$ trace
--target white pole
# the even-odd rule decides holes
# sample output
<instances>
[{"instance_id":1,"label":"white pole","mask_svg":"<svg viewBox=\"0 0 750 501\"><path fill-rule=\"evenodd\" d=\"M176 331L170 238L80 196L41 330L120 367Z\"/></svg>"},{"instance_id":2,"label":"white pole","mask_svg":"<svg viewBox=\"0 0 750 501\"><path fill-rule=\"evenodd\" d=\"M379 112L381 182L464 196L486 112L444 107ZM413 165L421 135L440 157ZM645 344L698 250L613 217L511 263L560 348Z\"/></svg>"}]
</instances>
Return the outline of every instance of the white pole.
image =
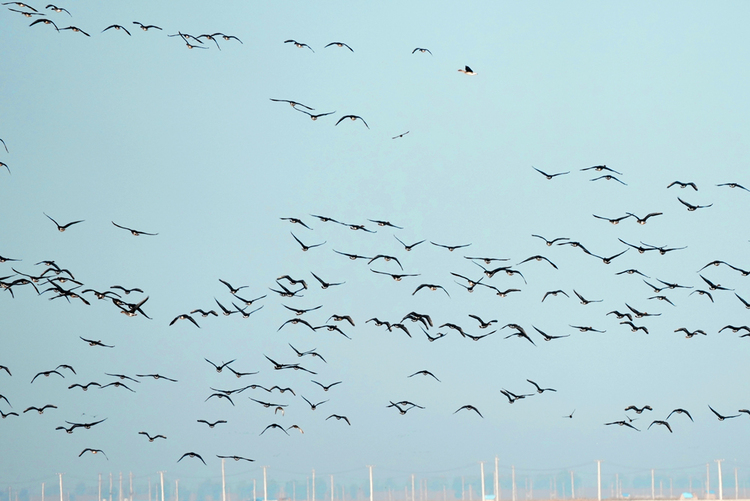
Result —
<instances>
[{"instance_id":1,"label":"white pole","mask_svg":"<svg viewBox=\"0 0 750 501\"><path fill-rule=\"evenodd\" d=\"M601 463L601 460L597 460L597 497L598 501L601 501L601 471L600 467Z\"/></svg>"},{"instance_id":2,"label":"white pole","mask_svg":"<svg viewBox=\"0 0 750 501\"><path fill-rule=\"evenodd\" d=\"M63 490L62 473L58 473L59 479L60 500L60 501L64 501L63 498ZM10 498L10 487L9 490L9 501L11 501Z\"/></svg>"},{"instance_id":3,"label":"white pole","mask_svg":"<svg viewBox=\"0 0 750 501\"><path fill-rule=\"evenodd\" d=\"M480 470L481 492L481 501L485 501L486 497L485 492L485 488L484 467L484 462L480 461Z\"/></svg>"},{"instance_id":4,"label":"white pole","mask_svg":"<svg viewBox=\"0 0 750 501\"><path fill-rule=\"evenodd\" d=\"M221 464L222 478L222 501L226 501L226 495L225 474L225 458L222 458Z\"/></svg>"},{"instance_id":5,"label":"white pole","mask_svg":"<svg viewBox=\"0 0 750 501\"><path fill-rule=\"evenodd\" d=\"M151 480L149 477L149 495L148 500L151 501L152 501L152 489Z\"/></svg>"},{"instance_id":6,"label":"white pole","mask_svg":"<svg viewBox=\"0 0 750 501\"><path fill-rule=\"evenodd\" d=\"M160 476L161 490L161 501L165 501L164 490L164 484L163 477L164 471L159 471Z\"/></svg>"},{"instance_id":7,"label":"white pole","mask_svg":"<svg viewBox=\"0 0 750 501\"><path fill-rule=\"evenodd\" d=\"M735 499L739 499L739 492L738 481L737 468L736 466L734 470L735 478Z\"/></svg>"},{"instance_id":8,"label":"white pole","mask_svg":"<svg viewBox=\"0 0 750 501\"><path fill-rule=\"evenodd\" d=\"M461 478L461 500L464 501L465 501L465 479L463 475Z\"/></svg>"},{"instance_id":9,"label":"white pole","mask_svg":"<svg viewBox=\"0 0 750 501\"><path fill-rule=\"evenodd\" d=\"M113 483L112 473L110 471L109 476L109 501L112 501L112 497Z\"/></svg>"},{"instance_id":10,"label":"white pole","mask_svg":"<svg viewBox=\"0 0 750 501\"><path fill-rule=\"evenodd\" d=\"M257 501L256 488L256 479L253 479L253 501Z\"/></svg>"},{"instance_id":11,"label":"white pole","mask_svg":"<svg viewBox=\"0 0 750 501\"><path fill-rule=\"evenodd\" d=\"M175 501L179 501L179 479L176 479L175 482Z\"/></svg>"},{"instance_id":12,"label":"white pole","mask_svg":"<svg viewBox=\"0 0 750 501\"><path fill-rule=\"evenodd\" d=\"M575 499L574 480L574 473L571 469L570 473L571 481L571 499Z\"/></svg>"},{"instance_id":13,"label":"white pole","mask_svg":"<svg viewBox=\"0 0 750 501\"><path fill-rule=\"evenodd\" d=\"M370 501L374 501L373 482L372 469L373 465L368 465L369 473L369 479L370 495L369 499ZM343 500L343 495L342 498Z\"/></svg>"},{"instance_id":14,"label":"white pole","mask_svg":"<svg viewBox=\"0 0 750 501\"><path fill-rule=\"evenodd\" d=\"M651 472L651 498L652 500L655 499L654 479L654 470L652 467Z\"/></svg>"},{"instance_id":15,"label":"white pole","mask_svg":"<svg viewBox=\"0 0 750 501\"><path fill-rule=\"evenodd\" d=\"M42 486L42 501L44 501L45 495L45 484L43 481ZM735 468L735 472L736 474L736 470Z\"/></svg>"},{"instance_id":16,"label":"white pole","mask_svg":"<svg viewBox=\"0 0 750 501\"><path fill-rule=\"evenodd\" d=\"M133 476L132 472L129 472L129 500L132 501L133 501L133 489L132 480Z\"/></svg>"},{"instance_id":17,"label":"white pole","mask_svg":"<svg viewBox=\"0 0 750 501\"><path fill-rule=\"evenodd\" d=\"M312 473L312 501L315 501L315 471L313 468Z\"/></svg>"},{"instance_id":18,"label":"white pole","mask_svg":"<svg viewBox=\"0 0 750 501\"><path fill-rule=\"evenodd\" d=\"M706 465L706 494L706 499L709 499L710 487L709 462Z\"/></svg>"},{"instance_id":19,"label":"white pole","mask_svg":"<svg viewBox=\"0 0 750 501\"><path fill-rule=\"evenodd\" d=\"M119 472L119 486L118 501L123 501L122 494L122 472Z\"/></svg>"},{"instance_id":20,"label":"white pole","mask_svg":"<svg viewBox=\"0 0 750 501\"><path fill-rule=\"evenodd\" d=\"M415 475L413 474L411 474L411 501L415 501L415 488L414 484L415 480Z\"/></svg>"},{"instance_id":21,"label":"white pole","mask_svg":"<svg viewBox=\"0 0 750 501\"><path fill-rule=\"evenodd\" d=\"M516 501L516 492L515 473L515 468L513 464L512 467L512 501Z\"/></svg>"},{"instance_id":22,"label":"white pole","mask_svg":"<svg viewBox=\"0 0 750 501\"><path fill-rule=\"evenodd\" d=\"M334 482L333 475L330 475L330 481L331 497L331 501L334 501Z\"/></svg>"},{"instance_id":23,"label":"white pole","mask_svg":"<svg viewBox=\"0 0 750 501\"><path fill-rule=\"evenodd\" d=\"M616 473L615 490L615 497L619 499L619 473Z\"/></svg>"},{"instance_id":24,"label":"white pole","mask_svg":"<svg viewBox=\"0 0 750 501\"><path fill-rule=\"evenodd\" d=\"M267 467L263 465L263 485L264 497L264 501L268 501L267 492L267 476L266 471ZM313 495L313 501L314 501L314 493ZM313 476L314 474L314 469L313 471Z\"/></svg>"},{"instance_id":25,"label":"white pole","mask_svg":"<svg viewBox=\"0 0 750 501\"><path fill-rule=\"evenodd\" d=\"M715 460L717 464L718 468L718 480L719 500L723 500L723 493L722 476L721 463L724 459L717 459L719 460Z\"/></svg>"},{"instance_id":26,"label":"white pole","mask_svg":"<svg viewBox=\"0 0 750 501\"><path fill-rule=\"evenodd\" d=\"M499 457L495 456L494 481L493 488L493 492L495 499L495 501L499 501L500 499L499 483L498 464L498 458Z\"/></svg>"}]
</instances>

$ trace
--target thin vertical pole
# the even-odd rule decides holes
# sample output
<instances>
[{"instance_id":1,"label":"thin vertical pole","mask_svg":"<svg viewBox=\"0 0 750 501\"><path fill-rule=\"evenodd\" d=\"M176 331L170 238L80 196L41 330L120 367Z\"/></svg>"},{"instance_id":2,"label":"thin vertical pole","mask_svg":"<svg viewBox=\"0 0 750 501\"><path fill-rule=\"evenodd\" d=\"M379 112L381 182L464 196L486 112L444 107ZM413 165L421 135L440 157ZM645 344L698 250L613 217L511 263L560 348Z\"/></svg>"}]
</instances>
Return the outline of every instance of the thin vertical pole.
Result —
<instances>
[{"instance_id":1,"label":"thin vertical pole","mask_svg":"<svg viewBox=\"0 0 750 501\"><path fill-rule=\"evenodd\" d=\"M673 497L673 482L671 476L670 478L670 499L674 498Z\"/></svg>"},{"instance_id":2,"label":"thin vertical pole","mask_svg":"<svg viewBox=\"0 0 750 501\"><path fill-rule=\"evenodd\" d=\"M601 464L601 460L597 460L597 497L598 501L601 501L602 497L601 496L601 470L600 466Z\"/></svg>"},{"instance_id":3,"label":"thin vertical pole","mask_svg":"<svg viewBox=\"0 0 750 501\"><path fill-rule=\"evenodd\" d=\"M313 468L312 473L312 501L315 501L315 471Z\"/></svg>"},{"instance_id":4,"label":"thin vertical pole","mask_svg":"<svg viewBox=\"0 0 750 501\"><path fill-rule=\"evenodd\" d=\"M575 499L574 480L574 473L571 469L570 473L571 481L571 499Z\"/></svg>"},{"instance_id":5,"label":"thin vertical pole","mask_svg":"<svg viewBox=\"0 0 750 501\"><path fill-rule=\"evenodd\" d=\"M411 474L411 501L415 501L415 484L414 486L415 479L415 475L413 474Z\"/></svg>"},{"instance_id":6,"label":"thin vertical pole","mask_svg":"<svg viewBox=\"0 0 750 501\"><path fill-rule=\"evenodd\" d=\"M706 495L705 499L709 499L710 487L710 482L709 467L709 463L707 463L706 466L706 484L705 495Z\"/></svg>"},{"instance_id":7,"label":"thin vertical pole","mask_svg":"<svg viewBox=\"0 0 750 501\"><path fill-rule=\"evenodd\" d=\"M109 474L109 501L112 501L113 480L113 479L111 471Z\"/></svg>"},{"instance_id":8,"label":"thin vertical pole","mask_svg":"<svg viewBox=\"0 0 750 501\"><path fill-rule=\"evenodd\" d=\"M98 501L102 501L101 494L102 480L101 473L99 473L98 476Z\"/></svg>"},{"instance_id":9,"label":"thin vertical pole","mask_svg":"<svg viewBox=\"0 0 750 501\"><path fill-rule=\"evenodd\" d=\"M152 487L151 480L149 477L149 493L148 500L151 501L152 501Z\"/></svg>"},{"instance_id":10,"label":"thin vertical pole","mask_svg":"<svg viewBox=\"0 0 750 501\"><path fill-rule=\"evenodd\" d=\"M179 479L176 479L175 482L175 501L179 501Z\"/></svg>"},{"instance_id":11,"label":"thin vertical pole","mask_svg":"<svg viewBox=\"0 0 750 501\"><path fill-rule=\"evenodd\" d=\"M516 492L515 473L515 468L513 464L512 467L512 501L516 501Z\"/></svg>"},{"instance_id":12,"label":"thin vertical pole","mask_svg":"<svg viewBox=\"0 0 750 501\"><path fill-rule=\"evenodd\" d=\"M369 473L369 495L370 493L369 499L370 501L374 501L373 481L372 470L373 465L368 465ZM343 501L343 497L342 495L342 499Z\"/></svg>"},{"instance_id":13,"label":"thin vertical pole","mask_svg":"<svg viewBox=\"0 0 750 501\"><path fill-rule=\"evenodd\" d=\"M122 494L122 472L119 472L119 486L118 501L123 501Z\"/></svg>"},{"instance_id":14,"label":"thin vertical pole","mask_svg":"<svg viewBox=\"0 0 750 501\"><path fill-rule=\"evenodd\" d=\"M44 501L45 495L45 484L43 481L42 486L42 495L41 497L42 501ZM736 473L736 468L735 471Z\"/></svg>"},{"instance_id":15,"label":"thin vertical pole","mask_svg":"<svg viewBox=\"0 0 750 501\"><path fill-rule=\"evenodd\" d=\"M256 479L253 479L253 501L257 501L256 488Z\"/></svg>"},{"instance_id":16,"label":"thin vertical pole","mask_svg":"<svg viewBox=\"0 0 750 501\"><path fill-rule=\"evenodd\" d=\"M485 494L485 488L484 467L484 462L480 460L480 470L481 492L481 501L485 501L486 497Z\"/></svg>"},{"instance_id":17,"label":"thin vertical pole","mask_svg":"<svg viewBox=\"0 0 750 501\"><path fill-rule=\"evenodd\" d=\"M59 479L60 500L60 501L64 501L63 498L63 490L62 473L58 473ZM9 500L7 501L11 501L10 498L10 487L9 489Z\"/></svg>"},{"instance_id":18,"label":"thin vertical pole","mask_svg":"<svg viewBox=\"0 0 750 501\"><path fill-rule=\"evenodd\" d=\"M615 488L615 497L619 499L619 473L616 473Z\"/></svg>"},{"instance_id":19,"label":"thin vertical pole","mask_svg":"<svg viewBox=\"0 0 750 501\"><path fill-rule=\"evenodd\" d=\"M655 499L654 477L654 470L652 467L651 472L651 498L652 500Z\"/></svg>"},{"instance_id":20,"label":"thin vertical pole","mask_svg":"<svg viewBox=\"0 0 750 501\"><path fill-rule=\"evenodd\" d=\"M500 501L499 482L498 462L498 458L499 457L495 456L494 469L494 473L493 492L495 501Z\"/></svg>"},{"instance_id":21,"label":"thin vertical pole","mask_svg":"<svg viewBox=\"0 0 750 501\"><path fill-rule=\"evenodd\" d=\"M463 475L461 478L461 500L464 501L465 501L465 479Z\"/></svg>"},{"instance_id":22,"label":"thin vertical pole","mask_svg":"<svg viewBox=\"0 0 750 501\"><path fill-rule=\"evenodd\" d=\"M133 476L132 472L129 472L129 500L132 501L133 501L133 486L132 482Z\"/></svg>"},{"instance_id":23,"label":"thin vertical pole","mask_svg":"<svg viewBox=\"0 0 750 501\"><path fill-rule=\"evenodd\" d=\"M159 471L160 476L161 490L161 501L165 501L164 490L164 484L163 477L164 471Z\"/></svg>"},{"instance_id":24,"label":"thin vertical pole","mask_svg":"<svg viewBox=\"0 0 750 501\"><path fill-rule=\"evenodd\" d=\"M222 478L222 501L226 501L226 495L225 474L225 458L222 458L221 464Z\"/></svg>"},{"instance_id":25,"label":"thin vertical pole","mask_svg":"<svg viewBox=\"0 0 750 501\"><path fill-rule=\"evenodd\" d=\"M723 500L723 495L722 474L721 463L724 459L719 459L714 461L717 463L718 471L718 480L719 500Z\"/></svg>"},{"instance_id":26,"label":"thin vertical pole","mask_svg":"<svg viewBox=\"0 0 750 501\"><path fill-rule=\"evenodd\" d=\"M334 482L333 475L330 475L330 481L331 497L331 501L334 501Z\"/></svg>"},{"instance_id":27,"label":"thin vertical pole","mask_svg":"<svg viewBox=\"0 0 750 501\"><path fill-rule=\"evenodd\" d=\"M264 501L268 501L267 492L267 467L263 465L263 485L264 497ZM314 493L313 495L313 501L314 501ZM313 472L314 474L314 469Z\"/></svg>"},{"instance_id":28,"label":"thin vertical pole","mask_svg":"<svg viewBox=\"0 0 750 501\"><path fill-rule=\"evenodd\" d=\"M735 499L739 499L739 488L737 471L737 467L734 468L735 480Z\"/></svg>"}]
</instances>

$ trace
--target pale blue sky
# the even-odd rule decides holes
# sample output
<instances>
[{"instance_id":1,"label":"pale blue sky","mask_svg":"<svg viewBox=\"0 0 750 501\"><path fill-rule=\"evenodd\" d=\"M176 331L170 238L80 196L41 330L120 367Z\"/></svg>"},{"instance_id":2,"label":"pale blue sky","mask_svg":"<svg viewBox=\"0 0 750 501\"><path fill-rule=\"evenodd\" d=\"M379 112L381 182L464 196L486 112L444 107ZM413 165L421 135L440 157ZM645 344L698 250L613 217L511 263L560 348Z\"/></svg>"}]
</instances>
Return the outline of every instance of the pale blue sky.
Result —
<instances>
[{"instance_id":1,"label":"pale blue sky","mask_svg":"<svg viewBox=\"0 0 750 501\"><path fill-rule=\"evenodd\" d=\"M750 460L741 441L749 416L718 422L707 405L729 415L747 407L748 339L719 328L748 323L748 312L731 291L713 291L714 302L685 290L664 292L676 306L648 299L656 294L637 276L614 274L634 267L654 279L706 288L696 270L717 258L747 271L749 192L715 185L732 181L749 187L747 3L535 3L475 2L468 6L420 2L226 3L134 1L119 5L77 0L65 6L72 14L45 12L61 28L74 24L91 35L55 30L4 8L0 15L0 136L9 148L0 158L11 169L0 174L0 255L23 261L0 263L0 276L41 273L40 260L53 259L89 288L140 287L149 299L143 308L154 320L121 315L113 304L87 296L92 306L38 295L27 286L0 292L3 347L0 360L14 375L0 374L3 413L54 402L59 409L0 420L0 485L65 473L85 479L100 471L132 471L141 478L163 468L174 478L216 479L220 453L256 459L246 470L257 479L259 465L286 472L339 472L374 464L381 471L449 472L499 455L501 465L555 470L598 460L634 468L681 468L723 458L744 471ZM471 334L482 334L468 314L524 326L537 344L510 337L509 327L475 343L453 332L433 344L409 321L412 337L364 322L372 316L395 322L411 311L431 314L437 325L454 322ZM196 318L201 330L185 321L167 326L177 314L233 301L220 279L246 286L241 297L268 295L250 318ZM482 287L469 296L449 272L478 279L482 271L463 256L503 257L528 280L498 274L485 283L523 291L501 299ZM569 246L548 247L531 234L578 239L593 253L609 257L626 248L619 240L688 249L665 254L628 252L608 265ZM293 315L281 306L323 307L302 317L319 326L332 314L350 314L357 326L342 328L352 339L323 330L313 333L298 324L276 329ZM177 379L178 383L144 380L132 389L68 390L71 383L111 382L105 373L158 373ZM749 278L724 266L704 270L702 275L750 300ZM334 252L395 255L413 276L398 283L368 270L400 272L395 263L352 261ZM236 406L208 396L213 388L230 389L250 384L292 386L297 396L252 390L233 396ZM190 51L173 33L223 33L242 39ZM662 316L635 320L651 333L633 332L606 312L626 309L625 303ZM317 371L315 379L342 382L326 394L299 371L275 371L263 355ZM283 274L308 281L305 297L284 299L268 290ZM500 388L523 394L533 389L526 379L558 389L509 405ZM624 419L626 405L653 405L633 423L641 432L603 424ZM203 360L236 361L231 367L260 374L240 379L215 371ZM54 429L68 421L105 418L104 424L69 435ZM296 100L329 115L316 121L271 98ZM618 217L663 212L640 227L631 217L615 227L591 216ZM692 412L695 424L682 415L669 418L674 432L650 424L679 406ZM581 169L602 163L622 173L617 181L589 181L602 174ZM32 376L68 363L79 373L57 380ZM378 230L371 234L316 220L313 213ZM425 407L400 415L387 404L407 399ZM296 357L289 346L318 350L328 361ZM270 423L303 426L304 435L271 429L258 435ZM288 405L283 417L246 397ZM411 294L420 283L442 284L451 295L425 290ZM310 272L344 285L321 291ZM675 328L704 329L709 334L686 340ZM537 253L550 258L560 270L541 262L517 263ZM700 191L666 187L675 180L696 182ZM110 222L160 235L133 237ZM570 337L545 343L533 328ZM689 213L676 197L712 207ZM44 213L61 223L84 219L61 234ZM113 349L88 347L78 336L116 345ZM188 459L175 463L187 451L199 452L210 466ZM307 244L327 243L302 254L290 231ZM473 244L451 253L428 243ZM77 455L86 447L103 449L109 458ZM168 441L148 443L141 431L168 435ZM408 242L426 241L408 254L392 235ZM485 418L454 410L467 403L480 409ZM548 181L532 169L571 173ZM540 298L553 289L564 289L572 298ZM402 230L376 227L369 219L390 220ZM370 127L357 120L333 125L345 114L361 115ZM196 419L230 421L210 431ZM442 381L406 376L424 368ZM572 290L603 303L579 305ZM577 332L570 324L607 330L604 334ZM301 218L313 231L281 220L283 216ZM163 31L137 29L133 21L162 26ZM301 397L327 402L312 412ZM325 418L334 413L347 415L353 425ZM132 32L100 32L115 22ZM309 44L315 52L283 42L289 38ZM345 41L355 52L325 44ZM458 73L467 64L476 76Z\"/></svg>"}]
</instances>

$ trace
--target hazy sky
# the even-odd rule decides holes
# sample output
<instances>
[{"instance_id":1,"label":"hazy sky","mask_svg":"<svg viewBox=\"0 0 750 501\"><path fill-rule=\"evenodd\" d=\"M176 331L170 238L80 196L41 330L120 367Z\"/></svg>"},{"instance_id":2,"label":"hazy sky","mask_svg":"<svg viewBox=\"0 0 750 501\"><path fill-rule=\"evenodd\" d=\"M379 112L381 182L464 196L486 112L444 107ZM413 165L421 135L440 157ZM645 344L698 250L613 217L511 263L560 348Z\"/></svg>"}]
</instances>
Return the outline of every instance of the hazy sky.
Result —
<instances>
[{"instance_id":1,"label":"hazy sky","mask_svg":"<svg viewBox=\"0 0 750 501\"><path fill-rule=\"evenodd\" d=\"M0 263L3 283L44 272L46 259L72 272L90 305L20 284L0 292L2 343L0 381L0 411L21 414L0 420L0 485L27 486L63 471L73 479L95 479L98 472L132 471L140 480L161 469L195 484L219 476L220 455L251 457L255 463L230 462L237 482L259 477L264 464L278 481L344 472L363 483L371 463L379 480L392 476L405 483L411 471L428 477L478 475L477 461L499 461L506 479L512 466L562 476L576 464L593 476L598 458L607 472L681 471L722 458L748 480L747 414L720 422L708 406L727 416L748 408L750 338L721 327L749 324L750 278L724 264L697 271L716 259L748 271L750 192L723 183L750 187L747 2L510 3L358 2L102 2L71 0L60 13L32 4L43 16L25 17L6 4L0 14L0 136L9 148L0 150L0 230L0 256L20 260ZM411 311L428 314L443 338L430 343L417 322L403 321L411 335L366 321L374 317L396 323ZM222 315L217 304L244 306L218 279L227 281L261 309L248 317ZM126 303L148 300L135 318L83 289L118 292ZM283 274L307 282L301 297L284 298L269 290ZM250 388L227 399L208 398L216 389L231 390L250 385L291 387L296 394ZM129 388L68 388L71 384L114 382L106 373L129 375ZM242 40L204 39L189 51L177 32L197 35L221 32ZM470 295L452 272L512 293L503 298L481 285ZM637 333L608 311L628 312L628 306L660 316L633 318ZM194 317L200 328L175 317L198 308L218 310L219 317ZM580 242L593 256L569 245L547 246L532 234ZM351 340L334 331L282 323L299 317L316 326L335 323ZM282 101L291 99L328 115L315 120ZM256 374L238 379L226 370L218 374L207 360ZM656 212L643 226L630 216L617 225L592 217L618 218L630 212L641 218ZM479 264L490 270L505 265L524 274L484 276ZM477 343L442 324L454 323L473 336L499 330ZM55 427L103 420L101 424L67 434ZM365 256L388 255L400 260L352 260L333 251ZM668 418L673 434L657 423L678 407L691 413ZM685 249L640 253L624 244ZM314 371L276 370L266 358ZM689 287L654 291L634 269L651 284L675 283ZM401 401L419 404L402 415L388 404ZM500 390L532 395L511 405ZM134 237L111 223L159 235ZM612 168L616 179L596 179L612 172L581 169L599 165ZM417 275L398 281L370 270ZM538 395L527 379L557 390ZM316 351L325 359L296 355L291 348ZM343 285L322 289L312 274ZM483 330L470 314L498 322ZM83 220L60 233L46 214L61 224ZM508 258L486 265L464 257ZM178 382L135 377L156 372ZM564 337L546 343L536 329ZM92 347L80 338L98 340L115 348ZM535 343L513 335L518 323ZM291 232L306 245L324 243L303 253ZM676 181L696 183L698 190L668 185ZM285 405L283 414L253 401ZM679 327L707 333L686 339ZM139 431L168 436L150 443ZM710 207L690 211L678 199ZM298 316L285 308L321 308ZM197 419L228 421L210 429ZM548 180L532 167L551 173L570 172ZM640 431L605 423L627 420ZM71 364L48 378L35 374ZM451 251L430 243L471 246ZM329 318L349 314L355 326ZM625 407L651 405L640 416ZM728 289L712 291L701 276ZM311 215L328 216L347 225L321 221ZM607 265L600 259L630 249ZM125 295L113 285L144 290ZM58 409L22 412L49 403ZM164 28L143 31L133 21ZM408 253L395 236L408 245L425 240ZM311 381L339 384L326 391ZM582 305L574 291L597 302ZM281 218L300 218L309 229ZM573 324L607 332L581 332ZM386 220L403 229L371 223ZM468 64L477 75L458 72Z\"/></svg>"}]
</instances>

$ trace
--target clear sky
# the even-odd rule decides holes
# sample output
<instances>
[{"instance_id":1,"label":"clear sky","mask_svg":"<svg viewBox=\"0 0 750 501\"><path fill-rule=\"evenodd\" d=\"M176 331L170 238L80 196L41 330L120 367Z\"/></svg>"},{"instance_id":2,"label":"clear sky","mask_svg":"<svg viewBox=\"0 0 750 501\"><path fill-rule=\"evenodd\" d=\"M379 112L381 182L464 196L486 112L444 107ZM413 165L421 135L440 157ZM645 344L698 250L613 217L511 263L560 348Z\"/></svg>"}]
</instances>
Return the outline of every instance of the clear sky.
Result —
<instances>
[{"instance_id":1,"label":"clear sky","mask_svg":"<svg viewBox=\"0 0 750 501\"><path fill-rule=\"evenodd\" d=\"M80 299L38 295L29 284L0 291L0 411L21 414L0 420L0 487L33 485L58 473L90 482L102 471L132 471L140 479L166 469L171 477L200 481L217 478L221 455L248 457L255 463L231 463L236 482L258 477L262 464L277 476L302 481L313 468L321 474L351 472L359 483L372 463L379 481L393 474L405 483L410 472L452 478L498 456L505 479L511 470L561 472L602 459L607 472L678 469L722 459L747 482L750 460L745 441L750 414L719 422L709 405L726 416L748 408L750 339L723 327L749 324L750 278L718 261L750 271L750 191L717 184L737 183L748 188L748 4L743 2L65 2L70 14L28 4L45 15L28 17L9 9L29 10L9 3L0 12L0 263L3 284L39 274L50 259L81 282ZM499 298L490 287L477 286L471 295L451 272L478 280L483 270L464 256L506 258L489 266L508 266L524 275L483 277L482 284L520 290ZM411 334L365 322L374 317L396 323L411 311L430 315L432 337L440 331L448 335L430 343L417 322L403 321ZM148 298L142 309L151 318L127 316L86 289L117 292L128 304ZM280 324L296 316L286 308L321 308L300 316L315 327L349 314L356 325L335 322L350 339L326 329ZM249 317L222 315L217 304L244 306L219 279L244 287L238 295L257 300ZM307 282L302 297L280 298L276 278L287 275ZM649 330L633 332L610 312L629 308L659 315L632 319ZM532 234L578 242L601 258L630 250L610 263L568 245L547 246ZM206 401L215 389L231 390L251 385L291 387L295 395L257 388ZM223 33L242 40L203 39L190 51L178 35ZM632 215L615 226L592 216L662 213L639 225ZM109 374L127 374L132 393L121 387L67 387L94 381L102 385L116 381ZM197 308L219 310L219 316L169 323ZM55 428L69 423L105 422L69 434ZM476 342L440 325L454 323L471 336L498 331ZM204 360L257 374L238 379ZM276 370L266 357L316 372ZM314 109L316 121L283 101L291 99ZM681 249L640 253L623 243ZM511 405L500 390L533 395ZM323 290L311 273L344 284ZM352 260L333 251L399 260ZM71 364L77 373L34 375ZM418 403L402 415L388 402ZM648 283L691 286L654 292ZM84 220L61 233L45 214L62 224ZM398 281L372 271L418 275ZM498 322L482 330L470 314ZM537 394L527 379L557 390ZM326 392L310 381L342 382ZM112 223L157 235L133 236ZM632 428L604 424L636 417ZM178 382L135 377L156 372ZM42 416L25 408L54 403ZM283 414L252 401L285 405ZM546 342L536 330L567 337ZM520 324L535 345L506 324ZM415 292L419 284L435 284L445 288ZM689 339L675 329L706 331ZM291 232L306 245L323 244L304 253ZM653 407L642 413L623 410L630 405ZM710 290L702 277L731 290ZM196 420L228 421L211 429ZM471 246L450 251L430 243ZM548 174L570 172L547 181L534 167ZM408 245L427 240L408 253L395 236ZM167 435L152 442L138 432ZM315 350L326 360L293 352ZM114 285L144 290L126 295ZM115 347L91 347L81 337ZM667 187L676 180L699 188ZM133 21L164 29L143 31ZM323 215L347 224L339 225L312 216ZM300 218L310 229L281 218ZM581 332L571 324L607 332ZM611 171L581 170L605 164ZM582 305L573 290L594 303Z\"/></svg>"}]
</instances>

